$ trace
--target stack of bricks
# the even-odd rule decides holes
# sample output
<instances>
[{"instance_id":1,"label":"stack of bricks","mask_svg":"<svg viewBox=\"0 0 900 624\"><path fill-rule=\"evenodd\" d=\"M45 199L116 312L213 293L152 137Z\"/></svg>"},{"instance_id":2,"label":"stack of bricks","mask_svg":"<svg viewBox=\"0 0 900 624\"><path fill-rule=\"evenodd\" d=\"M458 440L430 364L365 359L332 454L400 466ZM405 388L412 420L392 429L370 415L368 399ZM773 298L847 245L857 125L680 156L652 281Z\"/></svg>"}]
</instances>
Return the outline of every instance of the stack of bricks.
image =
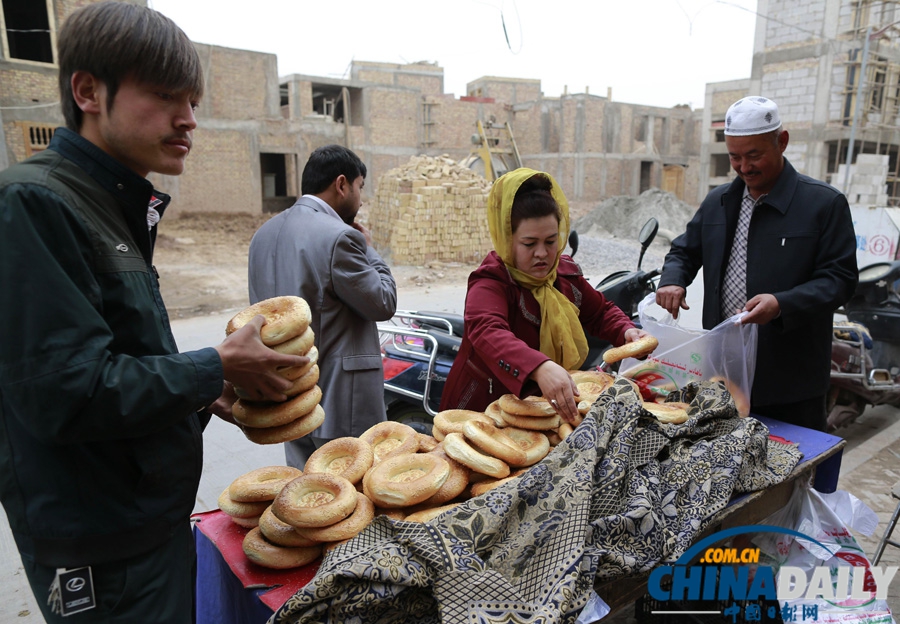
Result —
<instances>
[{"instance_id":1,"label":"stack of bricks","mask_svg":"<svg viewBox=\"0 0 900 624\"><path fill-rule=\"evenodd\" d=\"M379 248L390 255L392 263L406 265L425 265L435 262L450 262L479 263L492 248L486 214L487 198L491 183L478 174L444 155L439 157L413 156L406 165L390 170L379 179L374 204L369 207L368 222L373 238Z\"/></svg>"},{"instance_id":2,"label":"stack of bricks","mask_svg":"<svg viewBox=\"0 0 900 624\"><path fill-rule=\"evenodd\" d=\"M888 198L886 181L889 167L889 155L858 154L855 163L850 166L849 187L846 192L849 205L872 206L884 207L888 205ZM847 164L840 164L836 174L832 176L832 185L841 189L847 176Z\"/></svg>"}]
</instances>

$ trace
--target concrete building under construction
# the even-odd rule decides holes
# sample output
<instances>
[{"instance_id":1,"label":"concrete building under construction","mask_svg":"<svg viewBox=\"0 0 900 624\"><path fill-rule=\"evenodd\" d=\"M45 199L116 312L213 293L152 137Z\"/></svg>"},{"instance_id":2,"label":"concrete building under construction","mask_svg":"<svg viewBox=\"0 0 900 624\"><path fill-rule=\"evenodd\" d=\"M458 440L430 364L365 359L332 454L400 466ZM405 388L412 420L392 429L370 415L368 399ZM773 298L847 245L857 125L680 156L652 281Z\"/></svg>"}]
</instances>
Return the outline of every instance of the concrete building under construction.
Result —
<instances>
[{"instance_id":1,"label":"concrete building under construction","mask_svg":"<svg viewBox=\"0 0 900 624\"><path fill-rule=\"evenodd\" d=\"M791 134L786 156L799 171L828 182L846 193L851 204L874 204L883 195L890 206L900 205L900 129L897 122L900 111L900 2L888 0L759 0L751 76L744 79L708 85L703 113L700 182L702 193L728 180L731 174L723 133L725 114L729 104L746 95L759 94L777 101L784 126ZM862 175L851 181L847 155L855 168L858 154L886 155L888 163L886 179L867 180Z\"/></svg>"}]
</instances>

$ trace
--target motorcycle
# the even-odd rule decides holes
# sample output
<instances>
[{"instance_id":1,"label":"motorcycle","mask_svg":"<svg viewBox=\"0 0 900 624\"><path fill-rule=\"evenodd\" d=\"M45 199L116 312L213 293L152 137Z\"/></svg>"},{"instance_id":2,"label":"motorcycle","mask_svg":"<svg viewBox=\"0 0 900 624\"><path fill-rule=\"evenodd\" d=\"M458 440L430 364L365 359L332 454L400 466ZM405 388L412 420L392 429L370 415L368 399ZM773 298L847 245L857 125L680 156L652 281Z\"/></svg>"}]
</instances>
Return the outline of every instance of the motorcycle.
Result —
<instances>
[{"instance_id":1,"label":"motorcycle","mask_svg":"<svg viewBox=\"0 0 900 624\"><path fill-rule=\"evenodd\" d=\"M390 322L377 324L382 340L385 391L384 398L388 419L408 424L421 433L431 433L433 416L438 412L443 388L462 341L464 322L462 315L424 311L405 311L396 312ZM643 226L638 237L641 247L636 270L613 272L594 287L627 314L633 321L637 321L637 304L649 293L655 291L656 278L661 274L659 268L644 272L641 268L644 255L658 232L659 224L655 218L651 218ZM613 345L592 336L588 336L589 353L581 369L586 370L602 367L602 353ZM578 250L579 240L577 232L572 231L568 241L573 258Z\"/></svg>"},{"instance_id":2,"label":"motorcycle","mask_svg":"<svg viewBox=\"0 0 900 624\"><path fill-rule=\"evenodd\" d=\"M868 406L886 404L900 407L900 284L900 261L869 265L859 271L859 285L850 300L839 310L847 319L834 322L831 367L831 383L827 399L827 431L833 431L854 421Z\"/></svg>"}]
</instances>

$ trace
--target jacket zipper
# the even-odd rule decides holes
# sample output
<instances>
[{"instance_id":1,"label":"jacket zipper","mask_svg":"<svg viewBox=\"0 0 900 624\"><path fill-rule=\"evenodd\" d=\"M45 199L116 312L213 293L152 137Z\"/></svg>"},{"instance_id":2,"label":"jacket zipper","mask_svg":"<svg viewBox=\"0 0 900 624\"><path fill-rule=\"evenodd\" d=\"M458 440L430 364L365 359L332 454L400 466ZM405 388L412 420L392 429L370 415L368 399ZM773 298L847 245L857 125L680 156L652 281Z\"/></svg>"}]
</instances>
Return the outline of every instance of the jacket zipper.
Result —
<instances>
[{"instance_id":1,"label":"jacket zipper","mask_svg":"<svg viewBox=\"0 0 900 624\"><path fill-rule=\"evenodd\" d=\"M466 365L476 372L480 378L487 381L488 385L488 394L493 396L493 380L491 374L485 374L483 370L475 364L472 360L467 360Z\"/></svg>"}]
</instances>

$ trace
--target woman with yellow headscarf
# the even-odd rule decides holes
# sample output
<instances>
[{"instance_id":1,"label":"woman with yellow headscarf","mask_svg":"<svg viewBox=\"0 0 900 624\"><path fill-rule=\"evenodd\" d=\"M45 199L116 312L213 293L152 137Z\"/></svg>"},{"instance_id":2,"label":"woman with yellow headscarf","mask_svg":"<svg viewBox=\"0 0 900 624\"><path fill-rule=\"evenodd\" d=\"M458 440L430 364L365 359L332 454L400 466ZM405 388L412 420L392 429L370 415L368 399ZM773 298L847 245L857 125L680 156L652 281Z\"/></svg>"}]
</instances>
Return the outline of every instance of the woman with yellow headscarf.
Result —
<instances>
[{"instance_id":1,"label":"woman with yellow headscarf","mask_svg":"<svg viewBox=\"0 0 900 624\"><path fill-rule=\"evenodd\" d=\"M617 346L646 336L623 312L588 283L572 259L562 254L569 231L568 203L557 182L548 174L521 167L502 176L493 184L488 201L488 221L494 249L469 277L465 309L465 331L458 355L449 374L442 396L441 410L462 409L481 411L504 394L542 395L552 402L564 419L573 424L577 417L577 386L567 371L580 368L589 350L585 331Z\"/></svg>"}]
</instances>

